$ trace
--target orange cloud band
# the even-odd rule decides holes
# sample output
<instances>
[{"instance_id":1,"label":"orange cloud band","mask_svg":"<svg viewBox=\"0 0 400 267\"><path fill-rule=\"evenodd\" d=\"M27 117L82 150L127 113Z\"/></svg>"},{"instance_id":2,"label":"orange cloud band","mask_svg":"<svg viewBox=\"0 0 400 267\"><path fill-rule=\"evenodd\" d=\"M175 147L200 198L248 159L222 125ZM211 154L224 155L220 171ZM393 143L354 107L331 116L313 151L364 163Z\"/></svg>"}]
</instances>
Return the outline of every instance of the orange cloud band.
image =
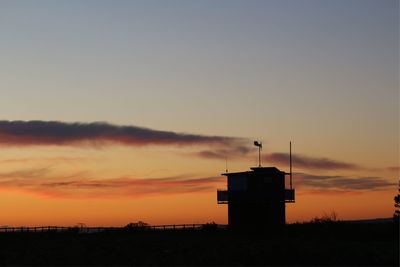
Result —
<instances>
[{"instance_id":1,"label":"orange cloud band","mask_svg":"<svg viewBox=\"0 0 400 267\"><path fill-rule=\"evenodd\" d=\"M215 190L217 186L223 186L225 177L202 177L194 178L188 175L184 176L153 178L120 177L104 179L91 178L90 174L83 172L67 175L58 175L52 174L50 168L43 168L41 169L31 169L0 173L0 188L7 189L16 189L27 192L49 197L74 198L97 198L120 197L128 197L132 198L147 195L159 195L185 193L202 191Z\"/></svg>"}]
</instances>

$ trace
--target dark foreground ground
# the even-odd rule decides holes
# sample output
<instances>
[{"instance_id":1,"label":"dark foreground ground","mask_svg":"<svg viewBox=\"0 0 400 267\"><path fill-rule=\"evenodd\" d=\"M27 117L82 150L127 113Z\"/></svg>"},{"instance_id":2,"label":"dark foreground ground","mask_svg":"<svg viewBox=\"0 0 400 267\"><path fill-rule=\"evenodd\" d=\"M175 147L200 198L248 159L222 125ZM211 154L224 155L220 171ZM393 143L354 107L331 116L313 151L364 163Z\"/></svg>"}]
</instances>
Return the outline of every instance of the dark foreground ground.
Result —
<instances>
[{"instance_id":1,"label":"dark foreground ground","mask_svg":"<svg viewBox=\"0 0 400 267\"><path fill-rule=\"evenodd\" d=\"M134 265L138 266L159 265L170 266L187 265L204 266L259 265L319 266L323 265L338 266L399 266L399 252L398 233L392 223L371 225L335 223L331 224L312 224L290 225L281 230L270 233L233 233L226 230L217 229L187 230L165 231L141 231L137 230L113 232L93 233L0 233L0 265L12 265L16 266L27 265L77 265L82 266L113 265L119 266Z\"/></svg>"}]
</instances>

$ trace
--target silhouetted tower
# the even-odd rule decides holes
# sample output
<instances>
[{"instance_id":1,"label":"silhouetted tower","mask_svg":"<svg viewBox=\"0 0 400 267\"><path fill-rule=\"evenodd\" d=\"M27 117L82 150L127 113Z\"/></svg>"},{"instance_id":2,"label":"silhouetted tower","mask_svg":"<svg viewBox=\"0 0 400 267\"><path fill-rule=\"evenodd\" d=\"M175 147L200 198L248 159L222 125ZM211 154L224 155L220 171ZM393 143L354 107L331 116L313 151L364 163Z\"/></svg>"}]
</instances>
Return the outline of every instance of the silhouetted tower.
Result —
<instances>
[{"instance_id":1,"label":"silhouetted tower","mask_svg":"<svg viewBox=\"0 0 400 267\"><path fill-rule=\"evenodd\" d=\"M228 223L230 228L241 228L252 229L253 227L262 228L273 226L284 225L286 221L285 218L285 203L295 203L295 191L292 187L291 148L290 143L290 173L286 173L275 167L261 167L260 154L259 155L259 167L253 167L250 171L231 173L223 173L227 178L227 190L217 190L217 196L218 204L228 204ZM285 175L290 175L290 179L289 188L285 188ZM259 147L259 152L262 146L261 143L255 142L254 144Z\"/></svg>"}]
</instances>

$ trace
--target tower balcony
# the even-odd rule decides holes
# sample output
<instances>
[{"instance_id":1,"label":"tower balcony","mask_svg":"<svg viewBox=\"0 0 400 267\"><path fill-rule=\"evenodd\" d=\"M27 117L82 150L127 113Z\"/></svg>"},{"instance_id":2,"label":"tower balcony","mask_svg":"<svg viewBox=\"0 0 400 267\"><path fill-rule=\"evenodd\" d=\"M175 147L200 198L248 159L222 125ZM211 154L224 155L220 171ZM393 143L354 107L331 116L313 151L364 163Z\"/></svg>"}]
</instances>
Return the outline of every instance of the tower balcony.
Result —
<instances>
[{"instance_id":1,"label":"tower balcony","mask_svg":"<svg viewBox=\"0 0 400 267\"><path fill-rule=\"evenodd\" d=\"M285 189L285 202L288 203L294 203L295 201L295 189Z\"/></svg>"},{"instance_id":2,"label":"tower balcony","mask_svg":"<svg viewBox=\"0 0 400 267\"><path fill-rule=\"evenodd\" d=\"M225 190L218 189L217 192L217 198L218 204L228 204L228 192L229 191Z\"/></svg>"}]
</instances>

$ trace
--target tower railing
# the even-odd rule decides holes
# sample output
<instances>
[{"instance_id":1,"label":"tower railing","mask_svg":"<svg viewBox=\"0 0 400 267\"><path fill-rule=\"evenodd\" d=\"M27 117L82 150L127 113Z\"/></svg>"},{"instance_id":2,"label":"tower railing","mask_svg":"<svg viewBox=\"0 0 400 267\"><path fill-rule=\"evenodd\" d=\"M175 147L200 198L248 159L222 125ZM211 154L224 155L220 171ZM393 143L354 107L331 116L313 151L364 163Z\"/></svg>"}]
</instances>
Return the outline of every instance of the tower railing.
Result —
<instances>
[{"instance_id":1,"label":"tower railing","mask_svg":"<svg viewBox=\"0 0 400 267\"><path fill-rule=\"evenodd\" d=\"M218 189L217 192L217 198L218 204L228 204L229 199L228 198L228 191L225 189Z\"/></svg>"}]
</instances>

